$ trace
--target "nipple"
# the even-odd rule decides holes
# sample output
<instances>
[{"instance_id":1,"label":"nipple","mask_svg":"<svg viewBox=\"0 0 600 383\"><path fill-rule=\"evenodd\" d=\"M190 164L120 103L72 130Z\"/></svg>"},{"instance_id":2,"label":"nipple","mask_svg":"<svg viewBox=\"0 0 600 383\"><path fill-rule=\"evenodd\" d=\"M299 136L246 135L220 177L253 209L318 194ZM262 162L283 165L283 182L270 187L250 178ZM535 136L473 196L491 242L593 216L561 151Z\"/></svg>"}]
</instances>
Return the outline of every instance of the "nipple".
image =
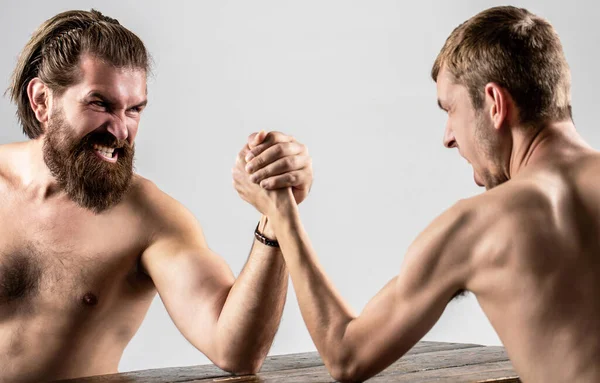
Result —
<instances>
[{"instance_id":1,"label":"nipple","mask_svg":"<svg viewBox=\"0 0 600 383\"><path fill-rule=\"evenodd\" d=\"M89 293L89 292L85 294L82 299L83 304L87 305L88 306L95 306L98 302L98 298L93 293Z\"/></svg>"}]
</instances>

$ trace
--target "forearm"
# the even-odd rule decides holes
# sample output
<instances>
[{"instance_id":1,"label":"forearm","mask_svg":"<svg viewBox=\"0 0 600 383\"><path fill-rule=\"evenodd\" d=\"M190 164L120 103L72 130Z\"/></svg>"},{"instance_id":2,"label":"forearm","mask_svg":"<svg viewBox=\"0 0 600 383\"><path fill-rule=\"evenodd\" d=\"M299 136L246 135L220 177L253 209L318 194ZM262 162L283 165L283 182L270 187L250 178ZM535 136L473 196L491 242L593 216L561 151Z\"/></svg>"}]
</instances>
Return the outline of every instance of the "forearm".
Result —
<instances>
[{"instance_id":1,"label":"forearm","mask_svg":"<svg viewBox=\"0 0 600 383\"><path fill-rule=\"evenodd\" d=\"M280 322L286 297L288 273L280 250L255 241L253 245L247 262L239 276L230 290L219 317L217 327L217 343L220 353L226 361L236 361L242 365L229 368L238 372L256 372L262 363L269 350ZM274 236L269 224L263 216L259 227L266 236Z\"/></svg>"},{"instance_id":2,"label":"forearm","mask_svg":"<svg viewBox=\"0 0 600 383\"><path fill-rule=\"evenodd\" d=\"M296 206L283 209L278 209L279 213L273 216L273 225L292 279L303 318L315 344L326 365L331 366L336 366L343 360L347 358L352 349L345 338L347 327L355 317L351 309L337 291L319 263L314 250L300 220L299 214Z\"/></svg>"}]
</instances>

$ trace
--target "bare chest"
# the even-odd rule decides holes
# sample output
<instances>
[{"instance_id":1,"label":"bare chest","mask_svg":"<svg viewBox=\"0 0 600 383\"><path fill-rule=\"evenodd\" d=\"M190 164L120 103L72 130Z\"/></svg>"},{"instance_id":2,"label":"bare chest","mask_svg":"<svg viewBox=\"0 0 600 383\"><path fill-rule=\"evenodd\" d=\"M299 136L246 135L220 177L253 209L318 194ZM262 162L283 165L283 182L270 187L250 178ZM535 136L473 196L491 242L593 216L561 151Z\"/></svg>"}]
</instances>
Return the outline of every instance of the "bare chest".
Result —
<instances>
[{"instance_id":1,"label":"bare chest","mask_svg":"<svg viewBox=\"0 0 600 383\"><path fill-rule=\"evenodd\" d=\"M56 206L28 206L16 200L11 205L0 208L0 321L4 318L33 310L44 310L49 309L62 311L85 310L90 307L101 308L124 298L129 294L139 294L151 289L151 282L138 268L139 255L143 252L145 243L140 224L134 217L123 214L113 214L97 215L77 208Z\"/></svg>"}]
</instances>

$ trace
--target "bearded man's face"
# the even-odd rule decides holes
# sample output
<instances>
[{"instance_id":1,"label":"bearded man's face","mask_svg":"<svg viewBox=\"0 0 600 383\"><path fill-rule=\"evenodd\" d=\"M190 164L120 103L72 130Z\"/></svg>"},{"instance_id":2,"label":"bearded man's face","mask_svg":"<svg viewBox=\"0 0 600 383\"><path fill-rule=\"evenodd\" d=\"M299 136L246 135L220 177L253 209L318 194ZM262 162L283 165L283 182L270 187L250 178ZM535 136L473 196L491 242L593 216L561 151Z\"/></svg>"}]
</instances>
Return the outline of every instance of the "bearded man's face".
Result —
<instances>
[{"instance_id":1,"label":"bearded man's face","mask_svg":"<svg viewBox=\"0 0 600 383\"><path fill-rule=\"evenodd\" d=\"M99 213L119 203L127 191L132 181L134 156L134 141L138 128L141 113L147 103L146 74L144 70L132 68L118 68L92 56L83 54L80 63L80 80L74 85L57 94L52 100L43 136L43 156L46 164L62 189L66 192L71 199L83 207Z\"/></svg>"},{"instance_id":2,"label":"bearded man's face","mask_svg":"<svg viewBox=\"0 0 600 383\"><path fill-rule=\"evenodd\" d=\"M45 162L61 188L65 191L72 200L81 206L98 213L116 205L127 191L131 183L133 172L134 146L125 141L119 140L108 132L94 131L79 139L73 137L74 128L68 124L64 118L64 111L54 111L47 125L47 131L44 137L43 154Z\"/></svg>"}]
</instances>

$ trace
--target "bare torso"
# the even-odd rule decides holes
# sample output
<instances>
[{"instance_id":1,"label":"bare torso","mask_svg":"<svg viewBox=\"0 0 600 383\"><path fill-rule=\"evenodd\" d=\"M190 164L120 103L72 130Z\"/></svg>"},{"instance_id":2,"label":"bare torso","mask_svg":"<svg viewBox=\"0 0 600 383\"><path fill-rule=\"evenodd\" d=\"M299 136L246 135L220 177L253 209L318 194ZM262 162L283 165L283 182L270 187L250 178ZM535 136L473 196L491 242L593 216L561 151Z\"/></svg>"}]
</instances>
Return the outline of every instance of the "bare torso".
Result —
<instances>
[{"instance_id":1,"label":"bare torso","mask_svg":"<svg viewBox=\"0 0 600 383\"><path fill-rule=\"evenodd\" d=\"M567 161L530 169L525 173L475 199L480 202L479 213L486 218L481 222L491 228L473 256L475 270L467 288L474 292L482 308L500 337L515 367L525 382L600 382L600 155L592 152ZM499 203L486 203L493 200Z\"/></svg>"},{"instance_id":2,"label":"bare torso","mask_svg":"<svg viewBox=\"0 0 600 383\"><path fill-rule=\"evenodd\" d=\"M151 231L139 199L141 178L135 177L132 189L123 201L113 209L98 215L77 206L61 194L48 198L42 198L18 181L19 166L26 165L17 145L0 147L0 382L26 382L100 374L115 372L124 349L139 327L156 292L151 279L138 269L139 257L147 246Z\"/></svg>"},{"instance_id":3,"label":"bare torso","mask_svg":"<svg viewBox=\"0 0 600 383\"><path fill-rule=\"evenodd\" d=\"M148 183L137 176L131 191L117 207L98 215L80 208L61 195L44 198L28 188L15 176L26 163L20 156L18 145L0 147L0 361L0 382L27 382L116 372L123 351L139 327L156 292L152 282L139 268L139 259L153 236L152 219L147 216L142 183ZM475 294L484 311L502 340L515 367L525 381L556 382L600 382L600 206L600 155L588 154L576 159L532 169L474 200L483 225L491 228L473 255L474 272L466 287Z\"/></svg>"}]
</instances>

